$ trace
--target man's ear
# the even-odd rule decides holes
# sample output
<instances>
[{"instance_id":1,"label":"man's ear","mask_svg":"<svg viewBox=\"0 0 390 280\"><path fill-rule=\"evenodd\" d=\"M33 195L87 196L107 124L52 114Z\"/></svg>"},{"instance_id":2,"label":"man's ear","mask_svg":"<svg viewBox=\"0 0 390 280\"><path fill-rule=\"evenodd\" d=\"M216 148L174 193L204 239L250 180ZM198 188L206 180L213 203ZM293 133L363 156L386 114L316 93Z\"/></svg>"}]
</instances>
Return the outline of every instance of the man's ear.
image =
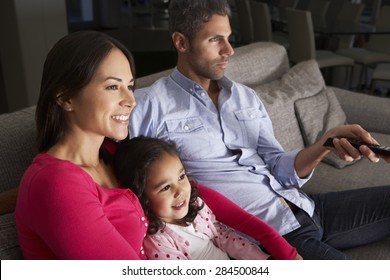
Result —
<instances>
[{"instance_id":1,"label":"man's ear","mask_svg":"<svg viewBox=\"0 0 390 280\"><path fill-rule=\"evenodd\" d=\"M185 35L179 32L174 32L172 35L172 41L177 51L182 53L186 53L189 49L189 42Z\"/></svg>"}]
</instances>

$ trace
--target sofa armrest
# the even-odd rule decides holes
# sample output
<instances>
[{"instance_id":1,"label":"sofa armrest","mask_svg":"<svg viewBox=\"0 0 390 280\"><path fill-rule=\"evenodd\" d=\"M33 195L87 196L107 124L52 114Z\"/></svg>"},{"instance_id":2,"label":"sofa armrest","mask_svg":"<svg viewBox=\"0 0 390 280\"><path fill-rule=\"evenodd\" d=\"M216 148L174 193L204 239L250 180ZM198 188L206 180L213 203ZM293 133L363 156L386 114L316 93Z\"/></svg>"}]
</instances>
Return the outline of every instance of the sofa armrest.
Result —
<instances>
[{"instance_id":1,"label":"sofa armrest","mask_svg":"<svg viewBox=\"0 0 390 280\"><path fill-rule=\"evenodd\" d=\"M366 131L390 134L390 127L389 123L390 117L390 98L379 97L371 95L345 90L338 88L332 88L334 91L346 115L348 124L360 124Z\"/></svg>"}]
</instances>

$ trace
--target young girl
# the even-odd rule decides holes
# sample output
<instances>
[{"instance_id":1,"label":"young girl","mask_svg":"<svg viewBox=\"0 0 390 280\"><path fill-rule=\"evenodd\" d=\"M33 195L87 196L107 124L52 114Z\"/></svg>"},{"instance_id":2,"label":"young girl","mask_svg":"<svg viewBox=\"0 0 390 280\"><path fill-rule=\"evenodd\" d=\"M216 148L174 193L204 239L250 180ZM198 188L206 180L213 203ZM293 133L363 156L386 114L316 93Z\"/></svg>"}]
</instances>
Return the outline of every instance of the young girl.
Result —
<instances>
[{"instance_id":1,"label":"young girl","mask_svg":"<svg viewBox=\"0 0 390 280\"><path fill-rule=\"evenodd\" d=\"M148 234L144 241L145 253L149 259L244 259L266 259L270 257L256 245L221 223L216 219L212 212L198 195L197 184L187 178L185 171L174 144L155 138L139 137L123 142L118 148L114 161L115 171L123 187L128 187L138 196L145 213L149 219Z\"/></svg>"}]
</instances>

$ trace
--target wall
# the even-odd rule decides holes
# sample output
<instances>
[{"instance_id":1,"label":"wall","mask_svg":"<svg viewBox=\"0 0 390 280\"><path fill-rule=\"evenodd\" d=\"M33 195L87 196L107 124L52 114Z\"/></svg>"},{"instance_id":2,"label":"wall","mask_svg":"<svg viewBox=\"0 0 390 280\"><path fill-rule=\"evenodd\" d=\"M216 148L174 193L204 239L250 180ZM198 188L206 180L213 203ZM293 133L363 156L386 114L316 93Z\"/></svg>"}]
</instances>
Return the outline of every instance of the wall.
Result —
<instances>
[{"instance_id":1,"label":"wall","mask_svg":"<svg viewBox=\"0 0 390 280\"><path fill-rule=\"evenodd\" d=\"M67 27L66 8L65 0L0 0L0 60L2 71L0 71L0 81L3 81L3 86L0 86L0 102L7 102L0 107L0 113L11 112L32 105L36 104L39 93L41 75L45 58L52 45L60 38L68 33Z\"/></svg>"}]
</instances>

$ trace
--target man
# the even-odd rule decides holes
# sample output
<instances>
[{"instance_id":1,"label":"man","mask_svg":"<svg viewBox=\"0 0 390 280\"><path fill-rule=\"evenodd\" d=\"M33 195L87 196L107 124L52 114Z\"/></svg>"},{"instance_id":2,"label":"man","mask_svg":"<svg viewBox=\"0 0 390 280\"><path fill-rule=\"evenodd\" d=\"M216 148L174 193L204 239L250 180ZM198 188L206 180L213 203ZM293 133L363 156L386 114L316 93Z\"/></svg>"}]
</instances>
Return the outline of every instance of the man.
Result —
<instances>
[{"instance_id":1,"label":"man","mask_svg":"<svg viewBox=\"0 0 390 280\"><path fill-rule=\"evenodd\" d=\"M271 122L263 105L252 89L229 80L224 74L229 58L235 52L228 41L231 31L229 20L230 10L226 0L172 0L169 8L170 28L173 43L178 53L177 67L169 77L161 78L153 86L135 91L137 105L131 116L130 137L141 135L174 140L177 144L183 161L190 176L224 194L248 211L269 223L293 245L305 259L349 259L347 255L336 249L355 246L390 236L390 187L382 187L339 193L308 196L295 187L303 185L310 177L315 167L332 149L322 147L328 137L342 136L361 139L368 143L377 143L370 135L358 125L349 125L337 127L329 131L315 144L298 152L285 153L274 136ZM359 151L351 146L345 139L336 139L332 150L345 160L350 160L365 156L375 163L379 158L366 146L362 146ZM335 214L334 209L344 211L342 217ZM249 115L252 121L239 121Z\"/></svg>"}]
</instances>

